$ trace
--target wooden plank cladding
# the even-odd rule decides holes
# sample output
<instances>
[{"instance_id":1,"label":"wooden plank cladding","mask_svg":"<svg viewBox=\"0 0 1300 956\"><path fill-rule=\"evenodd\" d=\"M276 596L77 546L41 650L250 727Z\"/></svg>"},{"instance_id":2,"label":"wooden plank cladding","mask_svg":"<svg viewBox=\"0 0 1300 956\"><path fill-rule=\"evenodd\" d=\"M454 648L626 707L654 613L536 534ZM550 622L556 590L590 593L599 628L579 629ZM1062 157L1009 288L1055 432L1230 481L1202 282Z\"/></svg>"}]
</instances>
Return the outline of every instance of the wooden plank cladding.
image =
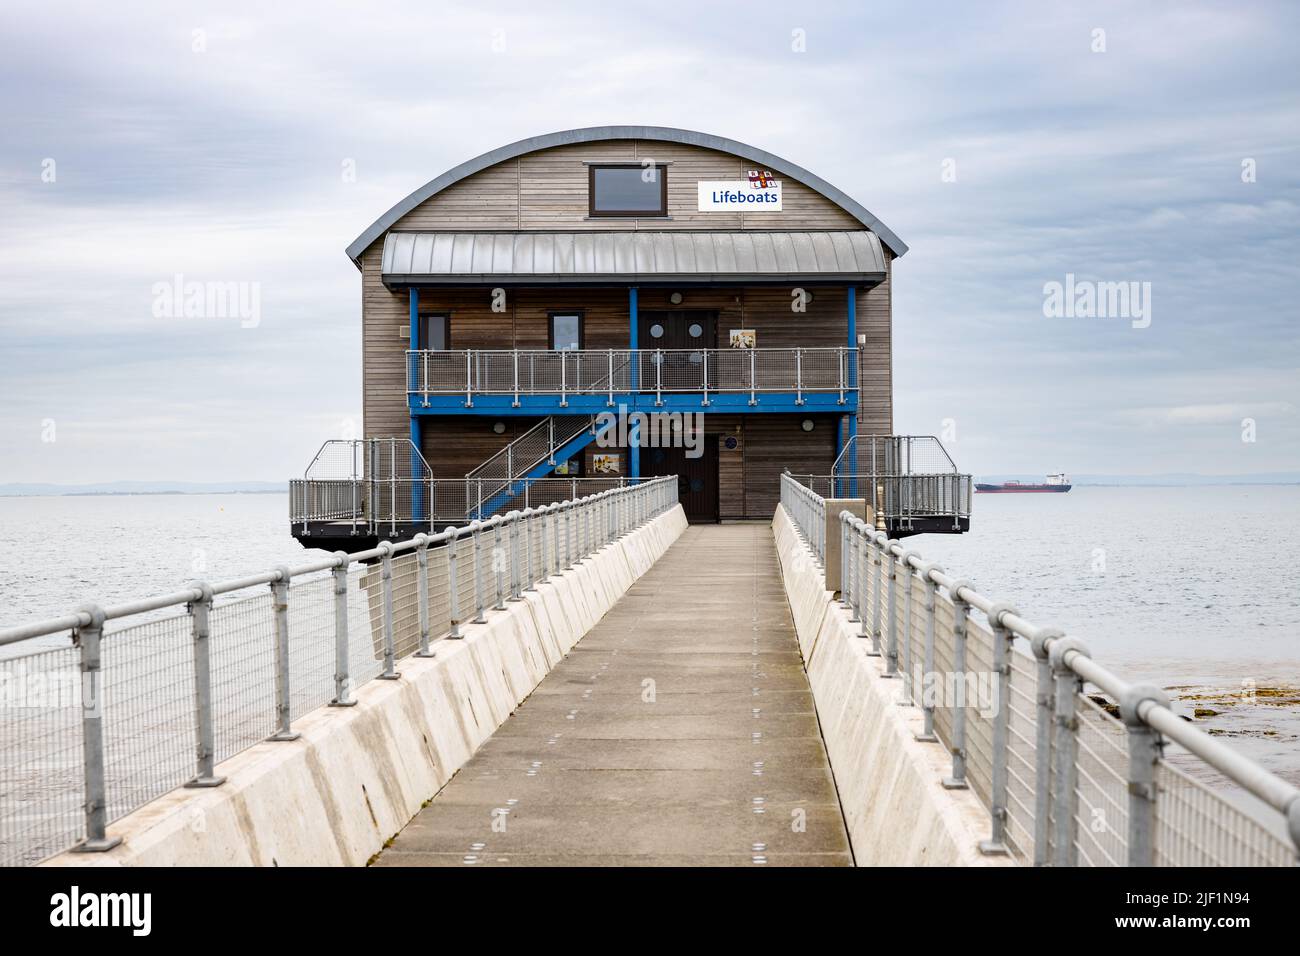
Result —
<instances>
[{"instance_id":1,"label":"wooden plank cladding","mask_svg":"<svg viewBox=\"0 0 1300 956\"><path fill-rule=\"evenodd\" d=\"M769 518L778 500L780 471L828 473L837 450L836 435L850 412L857 411L859 435L892 433L892 261L907 247L854 200L802 170L818 189L777 168L782 190L781 210L700 211L698 182L743 182L758 163L734 142L729 153L714 136L659 130L668 138L592 137L586 130L542 148L498 151L401 202L349 248L362 274L362 353L366 437L411 435L405 360L410 322L408 282L432 282L428 276L390 274L391 290L383 281L381 257L388 232L461 233L688 231L836 232L869 230L881 237L886 278L878 282L879 269L854 287L859 343L848 340L848 283L808 285L813 296L801 311L791 308L799 278L759 285L763 276L739 275L726 285L707 267L698 285L644 284L638 290L639 312L699 313L714 348L729 349L732 330L752 330L758 348L830 348L858 345L858 404L834 411L706 411L703 428L716 461L701 473L716 477L718 518ZM629 288L600 273L588 287L559 276L530 277L499 294L486 285L471 287L457 271L437 284L420 284L420 313L447 315L449 349L549 349L552 313L580 313L582 348L593 350L629 348ZM509 415L496 419L484 408L445 410L421 417L422 447L437 477L461 477L539 419ZM667 215L593 216L589 190L593 163L662 164L667 173ZM582 456L589 475L594 453L610 451L589 446ZM654 246L641 236L633 244Z\"/></svg>"},{"instance_id":2,"label":"wooden plank cladding","mask_svg":"<svg viewBox=\"0 0 1300 956\"><path fill-rule=\"evenodd\" d=\"M498 164L455 183L401 218L392 228L407 231L442 230L484 230L733 229L861 229L864 224L807 185L782 177L784 198L782 212L698 212L696 182L716 180L742 181L754 164L748 160L714 150L674 143L621 140L549 148ZM668 163L668 217L593 219L588 216L588 165L595 162Z\"/></svg>"}]
</instances>

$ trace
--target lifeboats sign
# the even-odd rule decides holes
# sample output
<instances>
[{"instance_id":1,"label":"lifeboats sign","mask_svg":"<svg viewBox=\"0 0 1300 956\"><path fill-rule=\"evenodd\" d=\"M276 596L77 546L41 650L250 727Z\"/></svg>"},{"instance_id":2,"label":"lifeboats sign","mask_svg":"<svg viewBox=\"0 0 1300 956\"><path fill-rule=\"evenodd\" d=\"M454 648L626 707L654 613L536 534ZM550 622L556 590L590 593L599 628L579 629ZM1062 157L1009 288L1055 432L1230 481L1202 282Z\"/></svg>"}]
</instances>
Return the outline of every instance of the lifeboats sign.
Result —
<instances>
[{"instance_id":1,"label":"lifeboats sign","mask_svg":"<svg viewBox=\"0 0 1300 956\"><path fill-rule=\"evenodd\" d=\"M759 169L748 170L746 181L698 181L698 210L731 212L749 210L782 211L782 183L774 179L771 171Z\"/></svg>"}]
</instances>

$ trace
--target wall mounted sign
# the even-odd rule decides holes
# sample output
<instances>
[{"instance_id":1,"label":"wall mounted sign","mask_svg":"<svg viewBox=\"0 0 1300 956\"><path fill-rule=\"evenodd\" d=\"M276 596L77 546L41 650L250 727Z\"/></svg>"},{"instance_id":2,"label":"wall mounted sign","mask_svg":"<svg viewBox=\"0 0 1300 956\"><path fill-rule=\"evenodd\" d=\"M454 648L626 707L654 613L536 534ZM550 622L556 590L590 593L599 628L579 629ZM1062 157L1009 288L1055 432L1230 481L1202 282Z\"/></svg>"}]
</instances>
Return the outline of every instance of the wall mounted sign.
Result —
<instances>
[{"instance_id":1,"label":"wall mounted sign","mask_svg":"<svg viewBox=\"0 0 1300 956\"><path fill-rule=\"evenodd\" d=\"M782 182L774 179L770 170L752 169L747 171L747 179L737 181L701 181L697 182L699 211L720 211L731 212L749 209L767 211L782 211Z\"/></svg>"},{"instance_id":2,"label":"wall mounted sign","mask_svg":"<svg viewBox=\"0 0 1300 956\"><path fill-rule=\"evenodd\" d=\"M756 348L756 330L752 329L730 329L730 346L734 349L752 349Z\"/></svg>"}]
</instances>

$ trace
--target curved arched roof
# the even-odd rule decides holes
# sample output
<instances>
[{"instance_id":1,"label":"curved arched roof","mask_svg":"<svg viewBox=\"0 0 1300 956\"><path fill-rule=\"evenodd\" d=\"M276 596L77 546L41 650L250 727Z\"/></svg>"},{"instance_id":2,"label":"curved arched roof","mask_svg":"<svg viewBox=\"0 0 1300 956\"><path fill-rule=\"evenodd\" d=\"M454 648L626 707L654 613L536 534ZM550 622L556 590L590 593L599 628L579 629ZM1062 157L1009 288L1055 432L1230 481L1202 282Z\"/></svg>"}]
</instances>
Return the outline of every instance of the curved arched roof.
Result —
<instances>
[{"instance_id":1,"label":"curved arched roof","mask_svg":"<svg viewBox=\"0 0 1300 956\"><path fill-rule=\"evenodd\" d=\"M480 155L449 170L416 190L388 210L349 245L346 252L359 267L359 258L368 247L403 216L426 200L463 179L498 163L550 147L600 141L625 139L668 142L697 146L737 155L764 167L798 180L849 212L875 233L896 256L904 255L908 247L898 236L862 205L839 189L799 166L758 148L737 141L700 132L664 127L642 126L603 126L561 131L521 140Z\"/></svg>"}]
</instances>

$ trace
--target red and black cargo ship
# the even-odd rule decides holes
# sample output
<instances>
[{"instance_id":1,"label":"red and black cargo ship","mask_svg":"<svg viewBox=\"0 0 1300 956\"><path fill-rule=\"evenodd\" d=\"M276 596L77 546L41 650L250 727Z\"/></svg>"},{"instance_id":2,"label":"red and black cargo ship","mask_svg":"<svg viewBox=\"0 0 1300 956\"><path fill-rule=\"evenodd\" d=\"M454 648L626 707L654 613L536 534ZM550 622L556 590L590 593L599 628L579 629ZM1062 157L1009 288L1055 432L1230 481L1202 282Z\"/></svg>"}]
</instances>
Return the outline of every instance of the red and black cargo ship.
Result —
<instances>
[{"instance_id":1,"label":"red and black cargo ship","mask_svg":"<svg viewBox=\"0 0 1300 956\"><path fill-rule=\"evenodd\" d=\"M1065 474L1048 475L1043 483L1024 483L1017 481L1009 481L997 484L983 483L976 483L975 490L982 493L1062 493L1070 491L1072 486L1068 478Z\"/></svg>"}]
</instances>

